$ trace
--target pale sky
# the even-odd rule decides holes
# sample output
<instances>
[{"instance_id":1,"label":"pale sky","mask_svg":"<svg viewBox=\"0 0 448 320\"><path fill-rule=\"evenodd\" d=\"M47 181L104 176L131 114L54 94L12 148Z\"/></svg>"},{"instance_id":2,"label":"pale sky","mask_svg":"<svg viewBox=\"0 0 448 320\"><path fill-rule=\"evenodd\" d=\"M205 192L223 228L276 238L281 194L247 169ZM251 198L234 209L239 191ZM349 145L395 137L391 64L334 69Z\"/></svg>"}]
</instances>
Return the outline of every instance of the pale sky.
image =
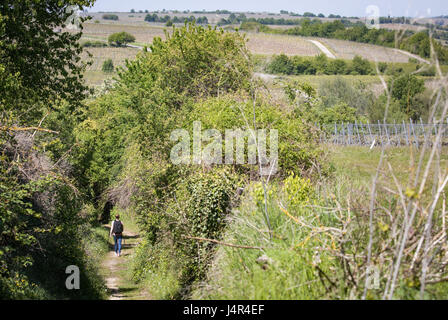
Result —
<instances>
[{"instance_id":1,"label":"pale sky","mask_svg":"<svg viewBox=\"0 0 448 320\"><path fill-rule=\"evenodd\" d=\"M138 0L97 0L95 6L88 11L95 12L101 11L118 12L128 12L132 9L153 11L166 9L167 10L187 10L196 11L204 9L208 11L223 9L233 11L272 12L277 13L281 10L286 10L302 14L305 12L322 13L326 15L333 13L343 16L357 16L361 17L366 16L366 8L370 5L375 5L379 7L380 11L380 16L393 16L426 17L444 15L448 15L448 4L446 0L333 0L297 0L293 1L283 0L222 0L218 1L210 0L168 0L160 1Z\"/></svg>"}]
</instances>

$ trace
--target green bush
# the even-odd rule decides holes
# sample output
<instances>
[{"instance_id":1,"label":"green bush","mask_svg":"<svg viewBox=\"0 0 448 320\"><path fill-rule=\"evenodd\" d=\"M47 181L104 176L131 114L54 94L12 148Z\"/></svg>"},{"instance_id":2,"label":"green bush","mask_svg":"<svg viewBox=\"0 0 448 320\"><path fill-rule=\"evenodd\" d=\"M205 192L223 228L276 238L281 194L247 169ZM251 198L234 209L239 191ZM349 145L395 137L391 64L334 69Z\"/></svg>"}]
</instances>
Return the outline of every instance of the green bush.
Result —
<instances>
[{"instance_id":1,"label":"green bush","mask_svg":"<svg viewBox=\"0 0 448 320\"><path fill-rule=\"evenodd\" d=\"M117 47L125 46L129 43L133 42L136 40L134 36L126 32L118 32L120 33L115 33L109 36L108 41L109 45L110 45L119 46Z\"/></svg>"},{"instance_id":2,"label":"green bush","mask_svg":"<svg viewBox=\"0 0 448 320\"><path fill-rule=\"evenodd\" d=\"M313 193L314 191L310 179L305 179L292 173L284 180L284 187L285 196L288 201L288 207L298 208L296 207L312 204Z\"/></svg>"},{"instance_id":3,"label":"green bush","mask_svg":"<svg viewBox=\"0 0 448 320\"><path fill-rule=\"evenodd\" d=\"M192 170L176 181L176 186L171 199L167 199L163 210L159 211L146 212L145 223L145 230L153 230L138 249L134 267L134 277L140 281L148 281L152 279L163 283L165 290L156 289L157 293L163 297L178 298L185 295L190 285L198 280L203 280L214 253L214 247L213 243L189 239L188 237L196 237L208 239L220 239L222 231L226 224L228 213L235 194L239 179L229 168L216 168L208 172L202 173L198 170Z\"/></svg>"},{"instance_id":4,"label":"green bush","mask_svg":"<svg viewBox=\"0 0 448 320\"><path fill-rule=\"evenodd\" d=\"M356 74L363 75L367 75L372 73L372 67L369 61L359 56L355 56L352 61L352 64L351 69L353 70L352 73L355 72Z\"/></svg>"},{"instance_id":5,"label":"green bush","mask_svg":"<svg viewBox=\"0 0 448 320\"><path fill-rule=\"evenodd\" d=\"M346 61L345 61L341 59L333 59L328 61L327 70L328 74L338 75L342 75L347 73L347 70L349 66Z\"/></svg>"},{"instance_id":6,"label":"green bush","mask_svg":"<svg viewBox=\"0 0 448 320\"><path fill-rule=\"evenodd\" d=\"M108 45L107 43L100 41L86 41L81 44L81 46L85 48L94 47L107 47Z\"/></svg>"},{"instance_id":7,"label":"green bush","mask_svg":"<svg viewBox=\"0 0 448 320\"><path fill-rule=\"evenodd\" d=\"M110 20L117 21L119 20L119 17L117 15L113 14L104 14L102 17L102 19L106 20Z\"/></svg>"},{"instance_id":8,"label":"green bush","mask_svg":"<svg viewBox=\"0 0 448 320\"><path fill-rule=\"evenodd\" d=\"M302 120L293 110L288 112L275 105L262 101L258 101L255 105L255 116L257 124L257 128L278 130L278 158L279 175L286 174L291 171L302 173L312 168L313 163L319 165L320 161L321 150L316 142L318 138L316 134L312 129L311 125ZM215 129L224 134L226 129L240 129L244 130L248 129L246 119L253 119L254 106L254 102L249 99L243 102L232 96L227 97L213 98L197 104L193 107L190 117L190 128L193 121L201 121L203 130L210 129Z\"/></svg>"},{"instance_id":9,"label":"green bush","mask_svg":"<svg viewBox=\"0 0 448 320\"><path fill-rule=\"evenodd\" d=\"M4 299L51 299L63 297L77 299L100 299L105 289L92 260L85 253L82 228L89 228L88 221L82 219L77 215L81 205L72 192L71 188L63 182L48 177L26 184L20 184L5 175L0 181L1 200L0 211L1 222L0 233L0 242L5 244L0 251L0 282L3 286L0 290L0 297ZM77 265L83 272L80 279L82 290L75 290L67 292L64 285L66 277L65 268L70 265ZM52 204L45 203L47 197L52 197ZM53 277L42 277L51 273ZM8 180L8 187L3 183ZM34 197L33 203L28 200ZM45 255L40 251L45 249ZM33 206L40 212L33 210Z\"/></svg>"},{"instance_id":10,"label":"green bush","mask_svg":"<svg viewBox=\"0 0 448 320\"><path fill-rule=\"evenodd\" d=\"M388 65L388 64L384 62L379 62L378 65L378 69L380 73L385 73L386 69L387 71Z\"/></svg>"},{"instance_id":11,"label":"green bush","mask_svg":"<svg viewBox=\"0 0 448 320\"><path fill-rule=\"evenodd\" d=\"M226 168L222 169L216 169L211 172L203 174L197 172L185 180L184 185L177 189L177 199L183 203L182 208L182 212L178 210L180 232L184 235L208 239L220 239L223 230L226 224L227 216L230 212L231 202L236 193L238 182L238 176L233 174ZM181 283L188 284L196 280L203 280L207 270L213 256L213 244L205 242L200 243L195 240L186 241L181 249L189 259L184 265L181 278ZM182 215L186 216L182 219Z\"/></svg>"},{"instance_id":12,"label":"green bush","mask_svg":"<svg viewBox=\"0 0 448 320\"><path fill-rule=\"evenodd\" d=\"M239 30L246 31L265 32L271 32L272 30L268 27L264 25L257 22L250 21L246 21L242 23Z\"/></svg>"},{"instance_id":13,"label":"green bush","mask_svg":"<svg viewBox=\"0 0 448 320\"><path fill-rule=\"evenodd\" d=\"M312 58L295 56L289 57L284 54L280 54L273 57L269 64L266 67L266 72L275 74L296 75L313 75L317 74L336 75L367 75L373 73L373 67L369 61L358 56L355 56L353 60L347 62L340 59L329 59L323 54L321 54Z\"/></svg>"},{"instance_id":14,"label":"green bush","mask_svg":"<svg viewBox=\"0 0 448 320\"><path fill-rule=\"evenodd\" d=\"M106 73L112 73L114 71L114 67L112 59L108 59L104 61L102 67L102 71Z\"/></svg>"},{"instance_id":15,"label":"green bush","mask_svg":"<svg viewBox=\"0 0 448 320\"><path fill-rule=\"evenodd\" d=\"M418 78L414 75L405 74L405 75L400 76L390 79L389 85L392 89L391 94L393 98L400 102L403 111L409 117L415 120L419 119L421 115L421 111L417 100L417 96L425 91L424 80Z\"/></svg>"},{"instance_id":16,"label":"green bush","mask_svg":"<svg viewBox=\"0 0 448 320\"><path fill-rule=\"evenodd\" d=\"M365 114L375 99L373 95L361 81L353 83L350 81L341 77L334 77L336 78L326 80L321 83L318 89L319 95L325 107L331 107L337 104L344 103L358 111L359 114Z\"/></svg>"},{"instance_id":17,"label":"green bush","mask_svg":"<svg viewBox=\"0 0 448 320\"><path fill-rule=\"evenodd\" d=\"M368 114L369 121L372 123L376 123L380 120L381 124L384 120L385 113L388 99L386 95L381 95L370 107ZM393 123L394 121L401 124L402 122L409 123L409 118L406 114L402 109L398 100L391 99L388 106L388 111L386 121L386 123Z\"/></svg>"},{"instance_id":18,"label":"green bush","mask_svg":"<svg viewBox=\"0 0 448 320\"><path fill-rule=\"evenodd\" d=\"M362 121L363 119L357 113L357 109L350 107L345 103L337 103L331 107L327 107L322 110L317 111L316 118L318 119L318 123L323 124L346 123L353 123L356 121Z\"/></svg>"},{"instance_id":19,"label":"green bush","mask_svg":"<svg viewBox=\"0 0 448 320\"><path fill-rule=\"evenodd\" d=\"M289 57L284 54L280 54L280 55L274 57L272 61L267 67L267 69L266 69L268 73L279 74L284 74L289 75L294 74L294 66Z\"/></svg>"},{"instance_id":20,"label":"green bush","mask_svg":"<svg viewBox=\"0 0 448 320\"><path fill-rule=\"evenodd\" d=\"M180 282L179 276L182 271L182 263L187 260L180 252L174 249L171 243L162 241L152 244L150 240L144 238L136 249L134 258L132 262L133 278L136 283L141 283L147 291L151 293L151 298L159 300L172 300L182 298L182 286Z\"/></svg>"}]
</instances>

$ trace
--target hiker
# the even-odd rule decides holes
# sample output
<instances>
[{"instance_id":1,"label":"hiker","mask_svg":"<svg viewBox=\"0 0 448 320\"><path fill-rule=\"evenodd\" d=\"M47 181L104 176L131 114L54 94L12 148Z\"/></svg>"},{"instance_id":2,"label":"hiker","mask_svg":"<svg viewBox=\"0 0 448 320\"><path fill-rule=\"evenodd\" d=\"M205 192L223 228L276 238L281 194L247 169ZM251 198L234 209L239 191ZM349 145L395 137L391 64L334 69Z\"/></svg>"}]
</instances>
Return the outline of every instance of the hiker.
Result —
<instances>
[{"instance_id":1,"label":"hiker","mask_svg":"<svg viewBox=\"0 0 448 320\"><path fill-rule=\"evenodd\" d=\"M122 234L124 230L124 228L123 224L120 220L120 216L118 214L114 217L117 218L112 222L110 232L110 236L114 235L114 247L116 257L121 255L122 238Z\"/></svg>"}]
</instances>

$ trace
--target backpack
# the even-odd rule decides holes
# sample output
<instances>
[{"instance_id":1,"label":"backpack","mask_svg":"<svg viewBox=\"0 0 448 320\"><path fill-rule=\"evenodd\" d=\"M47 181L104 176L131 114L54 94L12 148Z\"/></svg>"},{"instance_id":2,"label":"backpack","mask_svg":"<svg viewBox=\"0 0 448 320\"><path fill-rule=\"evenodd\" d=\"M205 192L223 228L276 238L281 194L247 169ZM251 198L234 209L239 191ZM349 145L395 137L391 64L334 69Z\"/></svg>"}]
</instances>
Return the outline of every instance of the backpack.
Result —
<instances>
[{"instance_id":1,"label":"backpack","mask_svg":"<svg viewBox=\"0 0 448 320\"><path fill-rule=\"evenodd\" d=\"M114 221L113 232L115 234L120 234L122 233L124 228L123 229L123 225L121 221L114 220L116 221Z\"/></svg>"}]
</instances>

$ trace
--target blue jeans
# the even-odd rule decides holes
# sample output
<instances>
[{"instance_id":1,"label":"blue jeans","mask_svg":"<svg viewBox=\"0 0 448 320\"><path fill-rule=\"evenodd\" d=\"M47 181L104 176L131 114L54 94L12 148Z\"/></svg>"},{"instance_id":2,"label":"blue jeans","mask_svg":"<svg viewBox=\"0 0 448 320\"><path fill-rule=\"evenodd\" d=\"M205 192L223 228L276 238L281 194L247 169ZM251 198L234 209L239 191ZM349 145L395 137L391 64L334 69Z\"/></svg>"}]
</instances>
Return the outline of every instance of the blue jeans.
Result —
<instances>
[{"instance_id":1,"label":"blue jeans","mask_svg":"<svg viewBox=\"0 0 448 320\"><path fill-rule=\"evenodd\" d=\"M121 253L122 243L122 236L118 236L114 235L114 243L115 241L114 249L116 253Z\"/></svg>"}]
</instances>

